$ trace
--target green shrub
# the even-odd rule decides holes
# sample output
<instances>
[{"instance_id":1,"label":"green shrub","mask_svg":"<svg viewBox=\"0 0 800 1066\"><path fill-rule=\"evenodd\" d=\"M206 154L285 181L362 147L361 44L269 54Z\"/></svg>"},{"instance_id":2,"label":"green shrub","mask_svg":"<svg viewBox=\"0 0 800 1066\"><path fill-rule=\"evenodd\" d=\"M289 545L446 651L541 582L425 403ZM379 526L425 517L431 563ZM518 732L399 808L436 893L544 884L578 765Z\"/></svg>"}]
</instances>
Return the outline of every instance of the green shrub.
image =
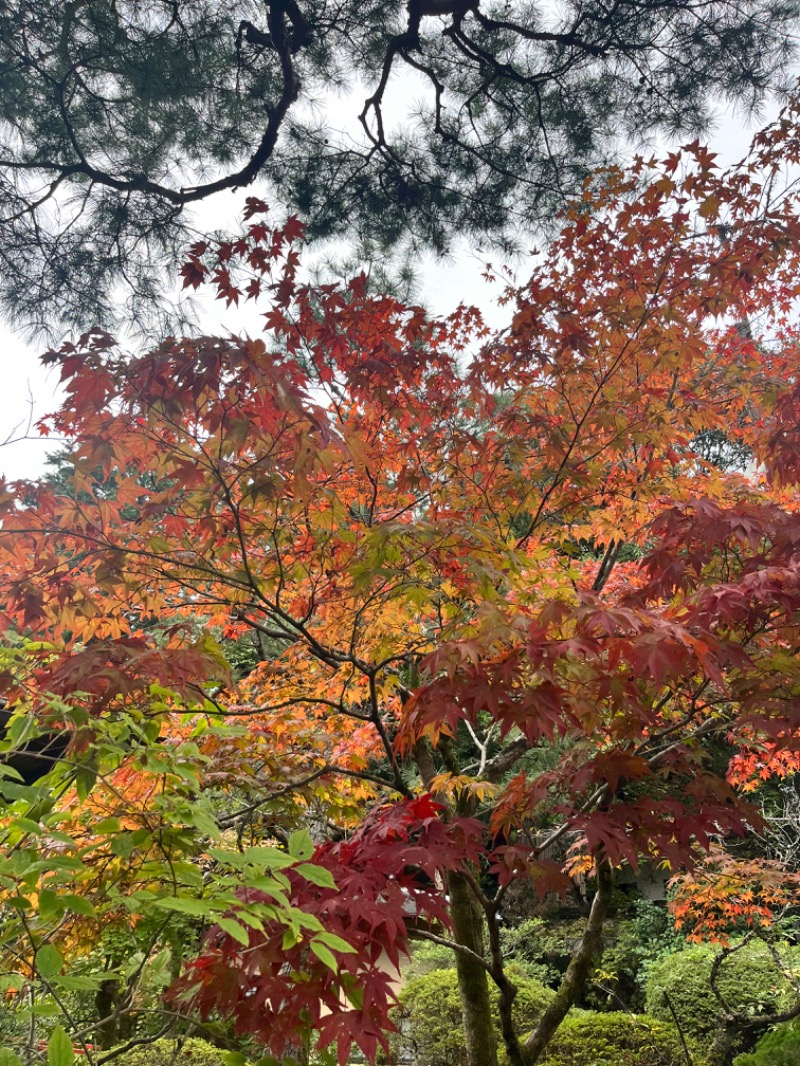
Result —
<instances>
[{"instance_id":1,"label":"green shrub","mask_svg":"<svg viewBox=\"0 0 800 1066\"><path fill-rule=\"evenodd\" d=\"M224 1066L223 1050L201 1039L190 1037L185 1039L177 1052L178 1042L172 1039L159 1039L150 1044L137 1046L113 1060L114 1066Z\"/></svg>"},{"instance_id":2,"label":"green shrub","mask_svg":"<svg viewBox=\"0 0 800 1066\"><path fill-rule=\"evenodd\" d=\"M698 945L668 956L650 969L647 982L646 1007L647 1013L660 1020L669 1022L672 1018L666 996L668 996L682 1031L708 1044L713 1036L722 1007L711 986L711 971L715 955L722 950L719 946ZM795 998L790 985L779 969L765 944L755 939L723 960L718 972L717 988L731 1009L751 1014L768 1013L788 1006ZM780 949L789 964L796 950L781 944Z\"/></svg>"},{"instance_id":3,"label":"green shrub","mask_svg":"<svg viewBox=\"0 0 800 1066\"><path fill-rule=\"evenodd\" d=\"M529 977L544 985L554 984L560 976L558 968L553 964L553 957L559 955L559 951L563 952L563 947L556 942L551 934L551 928L540 916L526 919L517 924L503 927L500 932L501 947L504 959L511 962L518 967Z\"/></svg>"},{"instance_id":4,"label":"green shrub","mask_svg":"<svg viewBox=\"0 0 800 1066\"><path fill-rule=\"evenodd\" d=\"M466 1056L462 1027L461 1006L455 969L435 971L408 981L401 991L395 1021L401 1031L392 1037L392 1050L396 1059L401 1048L417 1066L465 1066ZM519 1032L531 1029L552 1000L554 993L537 982L513 973L512 978L518 986L518 993L514 1003L514 1019ZM495 998L495 1024L499 1039L500 1030Z\"/></svg>"},{"instance_id":5,"label":"green shrub","mask_svg":"<svg viewBox=\"0 0 800 1066\"><path fill-rule=\"evenodd\" d=\"M406 981L429 974L434 971L452 969L454 964L454 954L452 949L432 942L425 941L413 942L411 957L409 961L403 965L403 975Z\"/></svg>"},{"instance_id":6,"label":"green shrub","mask_svg":"<svg viewBox=\"0 0 800 1066\"><path fill-rule=\"evenodd\" d=\"M675 929L674 922L666 909L648 900L638 900L633 903L631 914L606 923L604 935L606 946L585 997L587 1007L602 1011L628 1010L637 1013L644 1011L646 981L649 970L667 955L686 947L686 941Z\"/></svg>"},{"instance_id":7,"label":"green shrub","mask_svg":"<svg viewBox=\"0 0 800 1066\"><path fill-rule=\"evenodd\" d=\"M796 1021L789 1024L781 1025L765 1034L761 1039L752 1052L738 1056L734 1061L734 1066L796 1066L800 1061L800 1022Z\"/></svg>"},{"instance_id":8,"label":"green shrub","mask_svg":"<svg viewBox=\"0 0 800 1066\"><path fill-rule=\"evenodd\" d=\"M683 1066L686 1060L680 1039L674 1027L647 1016L615 1012L592 1014L585 1012L582 1016L568 1017L559 1029L547 1049L540 1066ZM694 1050L692 1057L695 1066L701 1066L697 1055Z\"/></svg>"},{"instance_id":9,"label":"green shrub","mask_svg":"<svg viewBox=\"0 0 800 1066\"><path fill-rule=\"evenodd\" d=\"M604 932L605 949L596 969L592 984L585 991L585 1005L596 1010L643 1012L645 982L648 969L665 955L685 947L687 942L675 929L674 921L665 908L650 900L626 901L626 913L606 922ZM530 977L548 986L556 987L585 929L586 918L550 921L535 916L503 928L500 934L503 957L518 966Z\"/></svg>"},{"instance_id":10,"label":"green shrub","mask_svg":"<svg viewBox=\"0 0 800 1066\"><path fill-rule=\"evenodd\" d=\"M434 971L426 975L411 979L402 989L394 1019L400 1031L391 1037L392 1051L396 1053L400 1048L406 1049L417 1066L464 1066L466 1059L461 1017L461 1004L454 969Z\"/></svg>"},{"instance_id":11,"label":"green shrub","mask_svg":"<svg viewBox=\"0 0 800 1066\"><path fill-rule=\"evenodd\" d=\"M685 1060L680 1039L673 1026L648 1017L619 1013L596 1014L585 1011L573 1010L548 1047L542 1066L684 1066ZM466 1054L462 1030L461 1007L455 970L436 970L409 981L401 991L399 1007L395 1019L401 1031L392 1038L393 1061L399 1058L415 1062L415 1066L465 1066ZM519 989L514 1006L515 1027L521 1038L532 1029L554 997L554 993L537 982L515 973L513 977ZM496 1006L495 1024L501 1061L505 1061ZM702 1066L695 1049L693 1056L695 1066Z\"/></svg>"}]
</instances>

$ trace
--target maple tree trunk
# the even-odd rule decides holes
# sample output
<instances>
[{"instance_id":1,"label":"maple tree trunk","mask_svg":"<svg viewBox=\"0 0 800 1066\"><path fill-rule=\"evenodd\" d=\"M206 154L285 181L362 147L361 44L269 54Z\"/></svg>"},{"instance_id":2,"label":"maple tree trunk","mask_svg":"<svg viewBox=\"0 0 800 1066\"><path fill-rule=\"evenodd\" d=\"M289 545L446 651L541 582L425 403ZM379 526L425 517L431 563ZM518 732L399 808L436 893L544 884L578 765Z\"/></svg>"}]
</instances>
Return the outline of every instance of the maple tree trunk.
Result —
<instances>
[{"instance_id":1,"label":"maple tree trunk","mask_svg":"<svg viewBox=\"0 0 800 1066\"><path fill-rule=\"evenodd\" d=\"M461 952L455 952L456 966L461 1001L468 1066L497 1066L497 1048L491 1012L487 969L478 961ZM478 955L483 956L483 916L467 879L463 873L451 872L448 877L453 940Z\"/></svg>"},{"instance_id":2,"label":"maple tree trunk","mask_svg":"<svg viewBox=\"0 0 800 1066\"><path fill-rule=\"evenodd\" d=\"M738 1034L728 1025L722 1024L718 1030L708 1055L708 1066L729 1066L737 1043L736 1038Z\"/></svg>"},{"instance_id":3,"label":"maple tree trunk","mask_svg":"<svg viewBox=\"0 0 800 1066\"><path fill-rule=\"evenodd\" d=\"M589 975L595 958L601 950L603 925L610 903L613 887L613 874L609 862L604 859L597 862L598 882L586 929L579 945L569 964L553 1002L547 1009L534 1030L523 1046L524 1060L528 1066L536 1063L559 1026L577 999Z\"/></svg>"},{"instance_id":4,"label":"maple tree trunk","mask_svg":"<svg viewBox=\"0 0 800 1066\"><path fill-rule=\"evenodd\" d=\"M492 964L492 978L497 987L499 994L498 1004L501 1034L509 1066L526 1066L514 1022L513 1007L518 990L516 985L510 980L505 972L503 953L500 935L500 923L498 919L498 910L496 906L484 909L487 927Z\"/></svg>"}]
</instances>

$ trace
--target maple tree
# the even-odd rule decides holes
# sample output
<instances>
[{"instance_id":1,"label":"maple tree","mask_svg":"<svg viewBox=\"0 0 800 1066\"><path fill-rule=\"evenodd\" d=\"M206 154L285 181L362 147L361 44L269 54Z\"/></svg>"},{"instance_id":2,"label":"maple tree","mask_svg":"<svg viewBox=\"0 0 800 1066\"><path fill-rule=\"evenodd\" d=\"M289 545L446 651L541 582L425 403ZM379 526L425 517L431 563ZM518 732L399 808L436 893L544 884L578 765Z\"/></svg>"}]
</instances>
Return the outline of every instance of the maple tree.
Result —
<instances>
[{"instance_id":1,"label":"maple tree","mask_svg":"<svg viewBox=\"0 0 800 1066\"><path fill-rule=\"evenodd\" d=\"M456 958L470 1064L496 1062L488 983L497 986L503 1039L512 1066L535 1063L590 975L618 866L647 860L681 870L726 835L746 833L760 818L745 794L751 759L798 748L797 622L800 599L795 301L800 283L800 213L796 194L773 192L780 169L800 156L797 104L757 138L746 163L723 174L702 146L593 176L528 283L508 290L512 327L491 337L474 309L461 307L443 321L369 290L365 278L317 287L300 281L301 224L271 225L265 204L251 199L241 237L195 244L182 271L186 287L211 286L224 301L265 300L264 337L173 338L132 359L99 330L44 356L59 368L66 399L42 427L71 439L68 471L56 482L7 484L2 495L2 627L28 638L23 665L5 673L6 696L40 729L68 727L79 795L118 821L93 829L102 854L107 834L129 833L130 798L150 817L149 769L173 783L168 811L183 861L165 893L152 855L164 832L127 838L129 867L112 903L140 916L154 901L215 922L170 995L176 1010L222 1011L284 1056L309 1028L345 1062L352 1041L373 1058L388 1026L392 979L380 955L395 965L413 937L451 944ZM590 919L554 1000L528 1037L513 1031L514 983L503 962L498 915L511 884L523 878L544 895L570 883L551 850L566 839L593 885ZM712 433L754 458L752 472L709 461L702 442ZM222 652L227 640L253 640L257 662L237 683ZM220 888L196 882L198 861L224 874ZM16 832L34 832L30 812L17 812ZM81 866L102 885L104 873L89 857ZM198 800L214 788L216 807Z\"/></svg>"}]
</instances>

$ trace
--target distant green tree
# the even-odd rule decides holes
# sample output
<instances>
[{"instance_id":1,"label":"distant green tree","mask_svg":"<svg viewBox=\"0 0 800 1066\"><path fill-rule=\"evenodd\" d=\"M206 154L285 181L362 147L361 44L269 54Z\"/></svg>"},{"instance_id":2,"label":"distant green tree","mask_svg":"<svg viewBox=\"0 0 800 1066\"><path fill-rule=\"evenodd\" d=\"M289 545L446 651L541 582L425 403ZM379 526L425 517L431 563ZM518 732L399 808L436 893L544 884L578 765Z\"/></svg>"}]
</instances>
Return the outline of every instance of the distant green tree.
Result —
<instances>
[{"instance_id":1,"label":"distant green tree","mask_svg":"<svg viewBox=\"0 0 800 1066\"><path fill-rule=\"evenodd\" d=\"M781 81L791 62L798 14L794 0L571 0L555 5L534 0L233 0L8 0L0 6L0 303L11 318L36 329L59 323L109 322L122 295L128 320L142 320L164 297L163 273L184 250L191 228L190 206L216 193L266 182L281 204L303 216L314 239L344 234L371 240L375 249L428 246L443 252L458 233L505 242L547 220L588 170L613 158L615 146L655 131L696 132L709 124L712 103L724 99L750 109ZM400 122L389 98L400 76L411 80L403 95L419 101ZM329 109L330 93L343 94Z\"/></svg>"}]
</instances>

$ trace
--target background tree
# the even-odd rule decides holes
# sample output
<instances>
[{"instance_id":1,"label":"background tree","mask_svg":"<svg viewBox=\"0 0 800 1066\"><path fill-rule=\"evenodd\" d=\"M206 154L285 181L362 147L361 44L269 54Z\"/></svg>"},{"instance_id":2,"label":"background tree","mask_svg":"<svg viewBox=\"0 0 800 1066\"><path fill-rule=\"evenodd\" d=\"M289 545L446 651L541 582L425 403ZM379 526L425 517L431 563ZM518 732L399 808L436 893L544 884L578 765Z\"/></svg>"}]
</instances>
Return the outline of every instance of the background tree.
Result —
<instances>
[{"instance_id":1,"label":"background tree","mask_svg":"<svg viewBox=\"0 0 800 1066\"><path fill-rule=\"evenodd\" d=\"M383 249L427 246L443 252L457 233L504 244L551 218L589 169L612 158L621 143L654 132L698 131L708 125L711 105L722 98L749 110L782 83L793 53L796 8L783 0L640 0L482 3L459 0L389 0L331 5L325 0L215 3L205 0L127 2L10 0L0 11L1 214L2 305L14 321L39 330L63 323L111 325L122 294L127 325L137 322L163 299L164 285L192 233L190 207L217 192L240 189L261 178L282 207L301 212L310 237L364 238ZM398 122L392 92L400 77L419 102Z\"/></svg>"}]
</instances>

